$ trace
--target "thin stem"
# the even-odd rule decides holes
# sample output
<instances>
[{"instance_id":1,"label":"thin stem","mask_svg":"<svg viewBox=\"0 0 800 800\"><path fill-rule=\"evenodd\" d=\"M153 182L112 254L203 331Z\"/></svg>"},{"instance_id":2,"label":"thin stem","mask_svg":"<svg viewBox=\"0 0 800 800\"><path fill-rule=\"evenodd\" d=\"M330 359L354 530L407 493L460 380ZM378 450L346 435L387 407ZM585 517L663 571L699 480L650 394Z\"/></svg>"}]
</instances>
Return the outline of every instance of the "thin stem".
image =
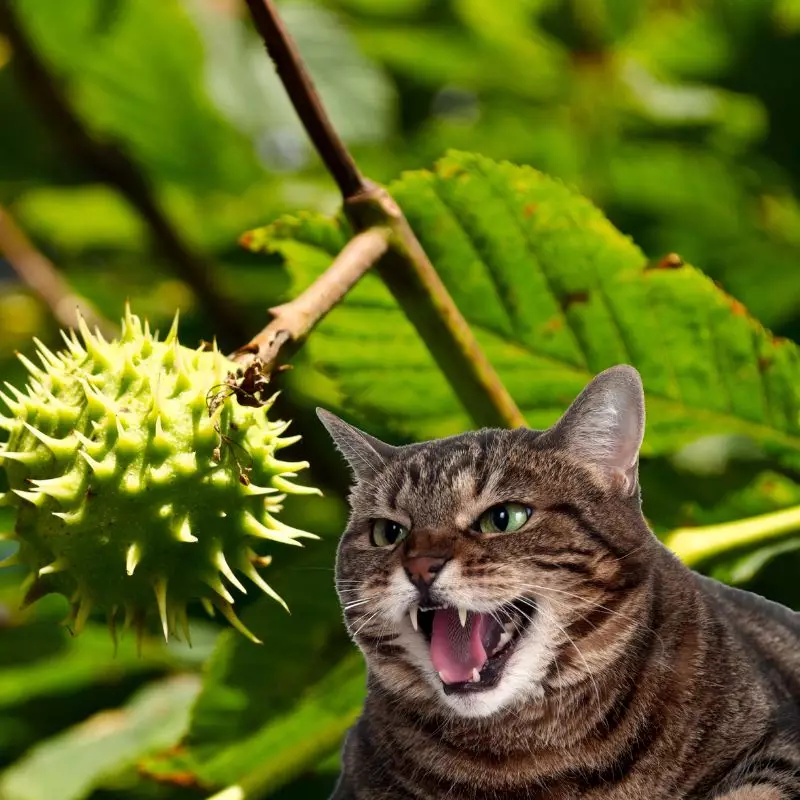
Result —
<instances>
[{"instance_id":1,"label":"thin stem","mask_svg":"<svg viewBox=\"0 0 800 800\"><path fill-rule=\"evenodd\" d=\"M377 226L388 227L392 231L391 248L376 266L380 275L409 319L415 327L461 402L478 425L518 427L525 424L523 416L479 345L470 327L453 300L398 206L385 190L363 177L331 123L293 41L280 20L272 0L246 0L251 16L303 125L342 193L345 211L355 231L364 231Z\"/></svg>"},{"instance_id":2,"label":"thin stem","mask_svg":"<svg viewBox=\"0 0 800 800\"><path fill-rule=\"evenodd\" d=\"M291 301L271 309L272 321L246 345L231 356L234 360L245 362L256 355L270 368L276 366L278 356L287 357L287 349L296 350L314 327L347 293L358 281L388 250L390 231L385 228L371 228L357 235L349 241L328 269L307 289Z\"/></svg>"},{"instance_id":3,"label":"thin stem","mask_svg":"<svg viewBox=\"0 0 800 800\"><path fill-rule=\"evenodd\" d=\"M800 530L800 505L786 509L734 522L698 527L676 529L666 536L664 543L690 567L731 550L772 540L791 532Z\"/></svg>"},{"instance_id":4,"label":"thin stem","mask_svg":"<svg viewBox=\"0 0 800 800\"><path fill-rule=\"evenodd\" d=\"M188 244L171 223L141 170L117 148L92 136L71 106L57 78L39 54L13 9L13 2L0 0L0 32L8 39L13 51L13 64L21 84L52 130L58 133L64 146L75 159L102 181L119 191L143 218L157 247L171 263L179 277L192 287L203 307L219 328L238 341L244 340L248 334L246 325L235 305L222 291L213 278L211 264Z\"/></svg>"},{"instance_id":5,"label":"thin stem","mask_svg":"<svg viewBox=\"0 0 800 800\"><path fill-rule=\"evenodd\" d=\"M385 190L377 186L373 191L345 201L345 210L352 224L358 229L372 221L388 224L392 230L392 248L377 266L379 274L423 340L464 407L478 426L523 427L527 422L478 342L469 324L463 316L398 206Z\"/></svg>"},{"instance_id":6,"label":"thin stem","mask_svg":"<svg viewBox=\"0 0 800 800\"><path fill-rule=\"evenodd\" d=\"M246 0L255 26L266 46L267 51L294 107L305 129L344 197L354 196L366 188L365 181L353 159L329 119L297 48L279 16L272 0Z\"/></svg>"},{"instance_id":7,"label":"thin stem","mask_svg":"<svg viewBox=\"0 0 800 800\"><path fill-rule=\"evenodd\" d=\"M116 326L105 318L84 298L73 291L49 259L38 250L14 220L6 209L0 206L0 253L18 276L47 306L58 323L63 326L77 329L79 312L91 328L98 327L105 337L113 337L117 331Z\"/></svg>"}]
</instances>

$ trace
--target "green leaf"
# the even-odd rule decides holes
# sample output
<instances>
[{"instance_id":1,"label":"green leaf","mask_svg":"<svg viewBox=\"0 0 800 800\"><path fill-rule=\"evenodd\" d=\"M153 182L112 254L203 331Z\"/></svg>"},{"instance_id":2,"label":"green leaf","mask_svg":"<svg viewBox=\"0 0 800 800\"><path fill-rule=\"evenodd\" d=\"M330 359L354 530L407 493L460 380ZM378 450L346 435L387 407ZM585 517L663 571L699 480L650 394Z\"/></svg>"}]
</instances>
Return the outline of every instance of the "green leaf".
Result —
<instances>
[{"instance_id":1,"label":"green leaf","mask_svg":"<svg viewBox=\"0 0 800 800\"><path fill-rule=\"evenodd\" d=\"M299 550L292 560L289 554L265 573L265 578L286 601L290 614L267 598L259 599L243 610L242 620L264 644L258 646L229 630L220 635L216 648L207 665L203 691L193 711L190 742L194 749L202 748L203 758L253 734L269 720L291 710L304 689L322 678L330 668L350 650L351 646L345 633L334 585L333 567L337 540L332 536L324 538L306 550ZM328 525L340 532L344 526L342 503L329 507Z\"/></svg>"},{"instance_id":2,"label":"green leaf","mask_svg":"<svg viewBox=\"0 0 800 800\"><path fill-rule=\"evenodd\" d=\"M565 55L535 31L528 30L518 37L513 48L494 41L482 41L474 36L445 25L422 27L393 22L387 26L365 26L359 33L359 41L364 51L376 60L381 59L394 71L413 81L438 89L443 85L453 85L479 91L507 91L525 98L552 99L558 92L559 84L565 73ZM519 70L519 63L526 63L526 70ZM493 69L486 69L491 62Z\"/></svg>"},{"instance_id":3,"label":"green leaf","mask_svg":"<svg viewBox=\"0 0 800 800\"><path fill-rule=\"evenodd\" d=\"M258 787L259 796L278 788L305 771L309 771L324 758L337 750L345 733L357 718L362 708L366 691L366 679L361 654L352 653L331 669L324 679L311 687L288 713L278 716L250 738L199 765L198 774L202 781L220 785L240 782L246 787Z\"/></svg>"},{"instance_id":4,"label":"green leaf","mask_svg":"<svg viewBox=\"0 0 800 800\"><path fill-rule=\"evenodd\" d=\"M454 298L533 428L550 425L594 374L616 363L631 363L641 371L647 396L648 426L644 454L669 454L704 435L736 434L754 439L770 458L793 468L800 466L800 368L797 345L771 336L736 302L694 267L650 268L640 249L615 229L591 203L532 169L454 152L436 164L435 170L408 173L390 188ZM365 424L406 439L451 434L469 427L468 419L416 334L377 277L369 274L312 335L304 353L311 368L333 381L342 405ZM342 222L309 215L284 219L252 235L253 248L281 253L293 276L295 294L310 283L328 264L350 235ZM301 392L307 373L297 369L293 383Z\"/></svg>"},{"instance_id":5,"label":"green leaf","mask_svg":"<svg viewBox=\"0 0 800 800\"><path fill-rule=\"evenodd\" d=\"M23 703L33 698L52 696L74 692L81 688L99 683L119 681L126 676L162 670L174 665L176 661L169 649L155 639L146 641L140 658L137 652L134 637L129 635L121 641L116 655L107 629L99 625L88 625L81 637L72 637L63 627L52 621L37 621L18 627L0 628L0 710Z\"/></svg>"},{"instance_id":6,"label":"green leaf","mask_svg":"<svg viewBox=\"0 0 800 800\"><path fill-rule=\"evenodd\" d=\"M311 153L311 146L270 60L265 58L263 44L252 32L251 27L235 15L226 15L203 0L194 0L186 5L205 41L208 56L206 70L209 95L232 123L258 142L261 154L282 169L302 165ZM333 12L316 5L295 2L281 6L281 18L295 40L338 134L351 145L384 140L389 131L395 100L392 86L379 68L360 53L351 35Z\"/></svg>"},{"instance_id":7,"label":"green leaf","mask_svg":"<svg viewBox=\"0 0 800 800\"><path fill-rule=\"evenodd\" d=\"M743 555L738 558L729 560L710 571L715 579L731 584L746 584L754 580L757 575L774 559L786 553L793 553L800 550L800 537L795 535L789 539L765 545Z\"/></svg>"},{"instance_id":8,"label":"green leaf","mask_svg":"<svg viewBox=\"0 0 800 800\"><path fill-rule=\"evenodd\" d=\"M66 85L67 95L88 127L103 138L121 142L153 178L192 187L196 192L239 191L247 186L258 166L251 141L224 121L207 95L202 80L204 57L201 41L178 0L139 0L110 5L104 0L19 0L15 4L38 49Z\"/></svg>"},{"instance_id":9,"label":"green leaf","mask_svg":"<svg viewBox=\"0 0 800 800\"><path fill-rule=\"evenodd\" d=\"M77 800L88 796L92 789L111 774L124 770L148 752L171 745L183 735L188 723L189 709L199 690L200 681L195 675L181 675L172 677L150 685L139 692L121 709L102 712L52 738L37 745L22 759L0 775L0 796L5 800Z\"/></svg>"}]
</instances>

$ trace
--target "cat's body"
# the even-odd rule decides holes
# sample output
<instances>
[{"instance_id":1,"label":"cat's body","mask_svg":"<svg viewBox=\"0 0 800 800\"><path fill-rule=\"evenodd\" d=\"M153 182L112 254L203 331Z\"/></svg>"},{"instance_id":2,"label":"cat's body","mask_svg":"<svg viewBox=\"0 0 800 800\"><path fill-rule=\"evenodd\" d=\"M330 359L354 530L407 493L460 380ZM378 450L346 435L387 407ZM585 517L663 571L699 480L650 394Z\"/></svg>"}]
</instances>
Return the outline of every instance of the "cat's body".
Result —
<instances>
[{"instance_id":1,"label":"cat's body","mask_svg":"<svg viewBox=\"0 0 800 800\"><path fill-rule=\"evenodd\" d=\"M630 367L603 373L550 431L485 431L394 449L325 414L323 419L356 472L351 519L340 547L336 578L348 628L367 658L370 688L362 716L347 738L336 800L570 800L587 797L605 800L793 800L800 797L800 615L756 596L721 585L688 570L654 538L641 515L636 470L644 419L640 383Z\"/></svg>"}]
</instances>

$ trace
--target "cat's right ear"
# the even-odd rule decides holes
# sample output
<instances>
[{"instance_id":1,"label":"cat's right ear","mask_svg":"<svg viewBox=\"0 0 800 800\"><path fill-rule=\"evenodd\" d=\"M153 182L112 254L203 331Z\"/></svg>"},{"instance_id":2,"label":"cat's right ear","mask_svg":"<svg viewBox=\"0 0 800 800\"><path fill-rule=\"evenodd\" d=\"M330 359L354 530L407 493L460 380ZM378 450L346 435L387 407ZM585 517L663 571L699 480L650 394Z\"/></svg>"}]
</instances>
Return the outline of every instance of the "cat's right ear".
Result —
<instances>
[{"instance_id":1,"label":"cat's right ear","mask_svg":"<svg viewBox=\"0 0 800 800\"><path fill-rule=\"evenodd\" d=\"M569 452L580 461L598 468L625 494L634 494L638 485L638 460L644 432L645 420L644 394L640 374L631 366L619 365L603 371L589 383L558 422L543 435L554 445Z\"/></svg>"},{"instance_id":2,"label":"cat's right ear","mask_svg":"<svg viewBox=\"0 0 800 800\"><path fill-rule=\"evenodd\" d=\"M385 443L345 422L335 415L321 408L316 408L317 415L330 434L335 444L349 464L357 479L369 481L383 468L397 448Z\"/></svg>"}]
</instances>

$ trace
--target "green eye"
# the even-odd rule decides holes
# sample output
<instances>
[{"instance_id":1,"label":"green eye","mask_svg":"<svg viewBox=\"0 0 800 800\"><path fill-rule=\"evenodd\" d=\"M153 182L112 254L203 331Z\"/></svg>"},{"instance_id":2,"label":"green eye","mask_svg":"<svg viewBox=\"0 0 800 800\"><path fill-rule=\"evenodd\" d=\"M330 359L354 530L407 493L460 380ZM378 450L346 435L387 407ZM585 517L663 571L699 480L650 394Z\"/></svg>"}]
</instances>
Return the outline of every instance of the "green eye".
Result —
<instances>
[{"instance_id":1,"label":"green eye","mask_svg":"<svg viewBox=\"0 0 800 800\"><path fill-rule=\"evenodd\" d=\"M528 506L515 503L497 504L485 511L477 520L473 527L483 533L513 532L518 530L525 524L534 511Z\"/></svg>"},{"instance_id":2,"label":"green eye","mask_svg":"<svg viewBox=\"0 0 800 800\"><path fill-rule=\"evenodd\" d=\"M371 541L374 546L379 547L384 547L394 545L406 538L408 534L408 529L396 522L385 519L378 519L373 522L371 532Z\"/></svg>"}]
</instances>

